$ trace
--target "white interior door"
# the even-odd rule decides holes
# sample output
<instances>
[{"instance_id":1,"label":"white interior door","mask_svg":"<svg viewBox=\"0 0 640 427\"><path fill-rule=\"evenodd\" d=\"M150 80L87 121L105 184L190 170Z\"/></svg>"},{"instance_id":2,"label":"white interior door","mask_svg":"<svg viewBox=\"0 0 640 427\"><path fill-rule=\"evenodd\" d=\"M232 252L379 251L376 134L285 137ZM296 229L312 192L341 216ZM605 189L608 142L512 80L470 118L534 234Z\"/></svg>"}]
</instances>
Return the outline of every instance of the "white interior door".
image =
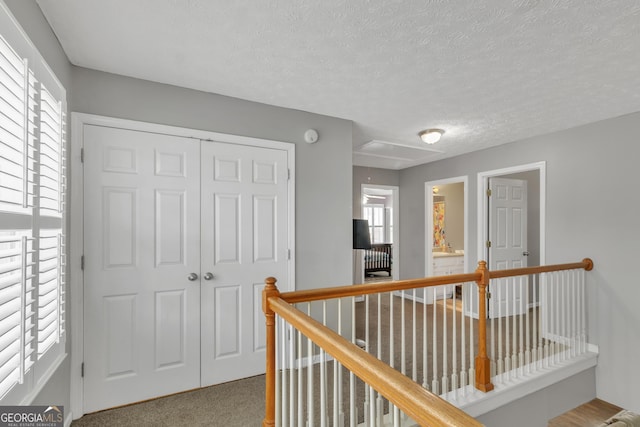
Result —
<instances>
[{"instance_id":1,"label":"white interior door","mask_svg":"<svg viewBox=\"0 0 640 427\"><path fill-rule=\"evenodd\" d=\"M261 293L266 276L278 277L280 289L288 289L288 153L284 150L200 140L140 131L84 125L84 245L85 261L84 284L84 413L263 373L265 368L265 335L264 316L261 310Z\"/></svg>"},{"instance_id":2,"label":"white interior door","mask_svg":"<svg viewBox=\"0 0 640 427\"><path fill-rule=\"evenodd\" d=\"M194 388L200 386L200 288L198 280L187 280L190 273L200 273L200 252L199 241L200 219L199 189L200 181L199 141L186 138L96 126L85 126L84 201L84 245L85 249L84 294L84 411L89 412Z\"/></svg>"},{"instance_id":3,"label":"white interior door","mask_svg":"<svg viewBox=\"0 0 640 427\"><path fill-rule=\"evenodd\" d=\"M264 315L261 308L261 295L265 278L271 276L278 278L279 289L287 289L288 247L287 207L288 181L287 153L280 150L202 141L202 272L211 273L211 278L202 282L202 386L209 385L263 373L265 369L265 336Z\"/></svg>"},{"instance_id":4,"label":"white interior door","mask_svg":"<svg viewBox=\"0 0 640 427\"><path fill-rule=\"evenodd\" d=\"M527 267L527 182L522 180L491 177L489 181L490 192L489 203L489 239L491 243L489 250L489 270L501 270ZM505 279L492 280L490 287L491 298L489 305L489 316L493 318L520 314L526 311L526 283L523 282L524 278L511 278Z\"/></svg>"}]
</instances>

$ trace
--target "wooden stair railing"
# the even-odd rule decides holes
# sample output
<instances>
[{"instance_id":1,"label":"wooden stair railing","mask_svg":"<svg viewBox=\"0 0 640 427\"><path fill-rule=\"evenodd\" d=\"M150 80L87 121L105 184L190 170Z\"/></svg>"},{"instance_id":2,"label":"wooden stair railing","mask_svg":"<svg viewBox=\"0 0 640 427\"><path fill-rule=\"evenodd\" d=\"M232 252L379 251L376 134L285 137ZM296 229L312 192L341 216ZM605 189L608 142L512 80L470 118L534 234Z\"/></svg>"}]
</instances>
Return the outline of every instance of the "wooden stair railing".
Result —
<instances>
[{"instance_id":1,"label":"wooden stair railing","mask_svg":"<svg viewBox=\"0 0 640 427\"><path fill-rule=\"evenodd\" d=\"M398 371L358 347L335 332L295 308L279 296L274 278L267 278L265 287L267 324L267 347L271 342L275 346L275 314L277 314L337 360L347 369L368 384L422 426L437 425L456 427L466 427L483 426L479 422L453 405L427 390ZM266 414L262 427L275 427L275 357L267 357L267 385Z\"/></svg>"},{"instance_id":2,"label":"wooden stair railing","mask_svg":"<svg viewBox=\"0 0 640 427\"><path fill-rule=\"evenodd\" d=\"M266 409L262 427L275 427L275 377L276 373L275 352L275 313L300 331L351 371L383 395L421 425L480 426L478 422L470 416L358 347L330 329L295 308L290 304L413 289L469 282L476 282L479 291L478 324L478 351L475 361L475 387L484 392L492 391L490 360L487 355L487 342L486 331L488 287L491 279L511 277L577 269L592 270L594 261L586 257L582 262L494 271L488 271L485 261L480 261L474 273L461 274L381 283L364 284L280 293L276 286L276 279L272 277L266 279L262 302L266 320Z\"/></svg>"}]
</instances>

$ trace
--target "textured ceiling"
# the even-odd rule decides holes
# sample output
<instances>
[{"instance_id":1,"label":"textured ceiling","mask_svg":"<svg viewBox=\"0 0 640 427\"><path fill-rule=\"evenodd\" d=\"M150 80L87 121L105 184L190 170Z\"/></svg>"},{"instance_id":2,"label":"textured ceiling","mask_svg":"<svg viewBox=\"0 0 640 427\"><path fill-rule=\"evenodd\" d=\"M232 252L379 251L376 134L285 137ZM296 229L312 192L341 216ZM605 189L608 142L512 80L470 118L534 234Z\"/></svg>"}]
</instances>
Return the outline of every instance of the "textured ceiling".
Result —
<instances>
[{"instance_id":1,"label":"textured ceiling","mask_svg":"<svg viewBox=\"0 0 640 427\"><path fill-rule=\"evenodd\" d=\"M241 0L37 0L72 63L84 67L352 120L355 124L354 164L399 168L406 165L361 153L360 146L374 140L421 146L416 132L426 128L438 127L447 130L442 140L433 148L441 152L426 157L426 162L620 115L640 111L640 3L636 0L479 0L475 1L325 0L269 1Z\"/></svg>"}]
</instances>

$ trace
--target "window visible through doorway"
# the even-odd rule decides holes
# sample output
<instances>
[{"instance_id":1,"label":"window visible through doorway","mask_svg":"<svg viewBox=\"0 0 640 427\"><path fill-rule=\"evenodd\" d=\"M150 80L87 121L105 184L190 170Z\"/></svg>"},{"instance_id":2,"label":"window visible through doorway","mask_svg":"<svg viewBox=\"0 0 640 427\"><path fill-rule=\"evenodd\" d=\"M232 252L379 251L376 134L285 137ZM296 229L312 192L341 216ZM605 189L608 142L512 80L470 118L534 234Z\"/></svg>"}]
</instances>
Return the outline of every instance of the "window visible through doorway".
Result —
<instances>
[{"instance_id":1,"label":"window visible through doorway","mask_svg":"<svg viewBox=\"0 0 640 427\"><path fill-rule=\"evenodd\" d=\"M390 208L386 208L383 204L367 204L363 206L364 214L364 218L368 221L371 238L371 243L392 243L393 229L393 223Z\"/></svg>"}]
</instances>

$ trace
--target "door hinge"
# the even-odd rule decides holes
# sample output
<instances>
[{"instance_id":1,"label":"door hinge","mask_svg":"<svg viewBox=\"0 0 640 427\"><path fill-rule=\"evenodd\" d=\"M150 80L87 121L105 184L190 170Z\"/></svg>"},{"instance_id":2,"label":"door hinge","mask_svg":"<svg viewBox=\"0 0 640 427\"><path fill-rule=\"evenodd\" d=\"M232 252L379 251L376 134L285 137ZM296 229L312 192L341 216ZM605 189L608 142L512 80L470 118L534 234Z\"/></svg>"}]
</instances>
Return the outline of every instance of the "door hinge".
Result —
<instances>
[{"instance_id":1,"label":"door hinge","mask_svg":"<svg viewBox=\"0 0 640 427\"><path fill-rule=\"evenodd\" d=\"M488 292L487 292L486 296L487 294L487 299L491 299L491 294L492 293Z\"/></svg>"},{"instance_id":2,"label":"door hinge","mask_svg":"<svg viewBox=\"0 0 640 427\"><path fill-rule=\"evenodd\" d=\"M288 260L291 260L291 249L288 249L287 254Z\"/></svg>"},{"instance_id":3,"label":"door hinge","mask_svg":"<svg viewBox=\"0 0 640 427\"><path fill-rule=\"evenodd\" d=\"M289 169L287 169L287 180L290 180L291 178L291 170Z\"/></svg>"},{"instance_id":4,"label":"door hinge","mask_svg":"<svg viewBox=\"0 0 640 427\"><path fill-rule=\"evenodd\" d=\"M81 164L82 163L84 163L84 148L81 148L80 155Z\"/></svg>"},{"instance_id":5,"label":"door hinge","mask_svg":"<svg viewBox=\"0 0 640 427\"><path fill-rule=\"evenodd\" d=\"M81 257L81 270L84 270L85 264L85 258L83 254Z\"/></svg>"},{"instance_id":6,"label":"door hinge","mask_svg":"<svg viewBox=\"0 0 640 427\"><path fill-rule=\"evenodd\" d=\"M486 191L487 197L491 197L492 193L492 190L491 189L487 189L487 193Z\"/></svg>"},{"instance_id":7,"label":"door hinge","mask_svg":"<svg viewBox=\"0 0 640 427\"><path fill-rule=\"evenodd\" d=\"M491 241L487 241L486 243L486 247L489 248L491 247Z\"/></svg>"},{"instance_id":8,"label":"door hinge","mask_svg":"<svg viewBox=\"0 0 640 427\"><path fill-rule=\"evenodd\" d=\"M82 362L81 365L81 377L84 378L85 366L84 362Z\"/></svg>"}]
</instances>

